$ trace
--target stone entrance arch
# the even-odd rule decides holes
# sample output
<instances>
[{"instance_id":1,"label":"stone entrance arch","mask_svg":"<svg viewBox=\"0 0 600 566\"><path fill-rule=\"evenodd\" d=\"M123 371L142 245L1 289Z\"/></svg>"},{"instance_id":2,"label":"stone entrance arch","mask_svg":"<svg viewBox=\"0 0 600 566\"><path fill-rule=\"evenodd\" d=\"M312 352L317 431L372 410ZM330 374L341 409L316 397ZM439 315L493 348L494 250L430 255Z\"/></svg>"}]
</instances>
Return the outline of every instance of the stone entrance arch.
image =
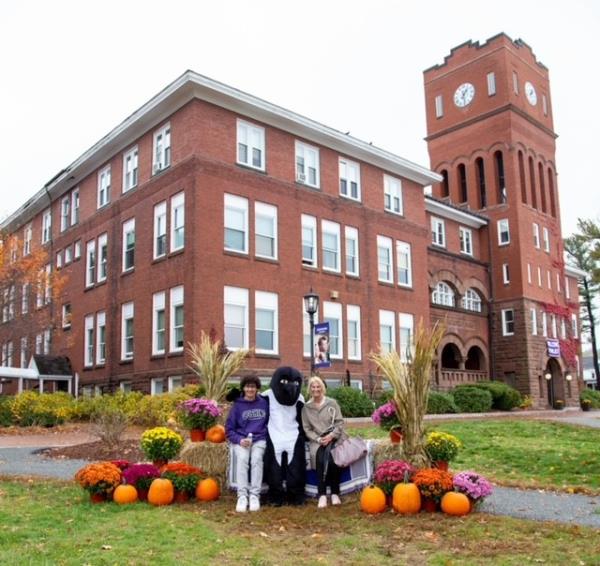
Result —
<instances>
[{"instance_id":1,"label":"stone entrance arch","mask_svg":"<svg viewBox=\"0 0 600 566\"><path fill-rule=\"evenodd\" d=\"M446 344L443 348L440 358L441 364L441 369L461 369L462 357L461 353L457 345L451 342Z\"/></svg>"},{"instance_id":2,"label":"stone entrance arch","mask_svg":"<svg viewBox=\"0 0 600 566\"><path fill-rule=\"evenodd\" d=\"M562 377L562 372L560 364L556 358L548 358L545 368L543 377L546 384L546 390L549 407L553 407L556 401L561 400L565 405L565 398L564 383Z\"/></svg>"},{"instance_id":3,"label":"stone entrance arch","mask_svg":"<svg viewBox=\"0 0 600 566\"><path fill-rule=\"evenodd\" d=\"M486 370L486 360L485 356L483 352L479 346L473 346L468 349L467 356L465 363L465 369L470 370L479 371Z\"/></svg>"}]
</instances>

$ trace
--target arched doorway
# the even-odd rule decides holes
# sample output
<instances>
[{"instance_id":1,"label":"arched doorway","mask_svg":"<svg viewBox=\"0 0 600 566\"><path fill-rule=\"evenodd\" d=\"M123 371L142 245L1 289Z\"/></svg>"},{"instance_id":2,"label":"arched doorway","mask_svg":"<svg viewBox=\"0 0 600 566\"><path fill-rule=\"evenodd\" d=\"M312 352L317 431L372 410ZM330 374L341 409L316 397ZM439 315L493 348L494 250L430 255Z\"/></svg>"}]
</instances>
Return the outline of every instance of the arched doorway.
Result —
<instances>
[{"instance_id":1,"label":"arched doorway","mask_svg":"<svg viewBox=\"0 0 600 566\"><path fill-rule=\"evenodd\" d=\"M468 350L467 358L465 364L465 369L475 371L482 371L485 367L485 358L483 353L481 349L477 346L473 346Z\"/></svg>"},{"instance_id":2,"label":"arched doorway","mask_svg":"<svg viewBox=\"0 0 600 566\"><path fill-rule=\"evenodd\" d=\"M453 343L449 343L444 346L442 352L441 359L441 363L442 369L460 369L461 355L459 350L457 346Z\"/></svg>"},{"instance_id":3,"label":"arched doorway","mask_svg":"<svg viewBox=\"0 0 600 566\"><path fill-rule=\"evenodd\" d=\"M544 379L546 382L546 392L548 404L549 407L554 407L557 400L562 401L564 406L565 399L561 368L558 362L555 358L549 358L544 373Z\"/></svg>"}]
</instances>

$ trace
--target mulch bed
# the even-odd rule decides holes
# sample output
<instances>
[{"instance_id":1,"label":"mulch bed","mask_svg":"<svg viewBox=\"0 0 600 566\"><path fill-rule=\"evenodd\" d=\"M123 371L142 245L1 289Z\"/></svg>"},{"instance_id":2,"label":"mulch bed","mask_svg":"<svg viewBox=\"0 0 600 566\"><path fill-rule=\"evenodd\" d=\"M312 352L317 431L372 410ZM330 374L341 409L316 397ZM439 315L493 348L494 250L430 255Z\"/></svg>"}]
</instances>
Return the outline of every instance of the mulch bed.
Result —
<instances>
[{"instance_id":1,"label":"mulch bed","mask_svg":"<svg viewBox=\"0 0 600 566\"><path fill-rule=\"evenodd\" d=\"M116 460L127 460L131 462L136 462L145 461L146 457L140 448L140 443L138 439L122 440L119 444L113 447L109 447L100 441L69 446L44 449L40 453L48 458L59 459L79 459L93 461Z\"/></svg>"}]
</instances>

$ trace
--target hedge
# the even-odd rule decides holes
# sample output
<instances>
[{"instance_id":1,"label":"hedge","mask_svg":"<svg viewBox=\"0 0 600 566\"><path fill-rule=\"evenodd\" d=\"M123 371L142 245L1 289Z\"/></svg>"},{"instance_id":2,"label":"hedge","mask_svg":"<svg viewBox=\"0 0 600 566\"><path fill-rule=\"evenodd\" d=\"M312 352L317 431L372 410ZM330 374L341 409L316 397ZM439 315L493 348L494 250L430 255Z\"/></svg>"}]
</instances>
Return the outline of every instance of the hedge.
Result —
<instances>
[{"instance_id":1,"label":"hedge","mask_svg":"<svg viewBox=\"0 0 600 566\"><path fill-rule=\"evenodd\" d=\"M488 390L472 386L466 386L457 386L452 392L453 397L459 412L470 413L479 413L489 411L492 407L492 395Z\"/></svg>"},{"instance_id":2,"label":"hedge","mask_svg":"<svg viewBox=\"0 0 600 566\"><path fill-rule=\"evenodd\" d=\"M327 395L337 401L339 405L343 416L347 418L356 417L369 417L372 415L375 405L368 395L358 389L350 387L344 386L343 387L333 388L327 391Z\"/></svg>"},{"instance_id":3,"label":"hedge","mask_svg":"<svg viewBox=\"0 0 600 566\"><path fill-rule=\"evenodd\" d=\"M428 399L427 410L427 414L439 414L458 413L458 408L452 394L434 391L430 391Z\"/></svg>"},{"instance_id":4,"label":"hedge","mask_svg":"<svg viewBox=\"0 0 600 566\"><path fill-rule=\"evenodd\" d=\"M595 409L600 409L600 391L588 389L584 389L580 395L580 401L587 399L591 401L591 407Z\"/></svg>"},{"instance_id":5,"label":"hedge","mask_svg":"<svg viewBox=\"0 0 600 566\"><path fill-rule=\"evenodd\" d=\"M497 381L482 381L467 385L490 391L492 398L492 409L503 411L509 411L521 404L522 400L521 394L517 390L503 382ZM466 385L461 385L459 387L463 387Z\"/></svg>"}]
</instances>

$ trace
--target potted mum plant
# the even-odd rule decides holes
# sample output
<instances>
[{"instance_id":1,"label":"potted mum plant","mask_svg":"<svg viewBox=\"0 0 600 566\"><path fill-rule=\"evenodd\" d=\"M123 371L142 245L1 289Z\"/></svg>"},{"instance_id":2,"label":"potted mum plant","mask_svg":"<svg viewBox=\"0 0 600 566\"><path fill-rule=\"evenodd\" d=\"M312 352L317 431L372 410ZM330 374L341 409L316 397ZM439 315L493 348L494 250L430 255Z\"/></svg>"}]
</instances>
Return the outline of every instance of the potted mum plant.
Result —
<instances>
[{"instance_id":1,"label":"potted mum plant","mask_svg":"<svg viewBox=\"0 0 600 566\"><path fill-rule=\"evenodd\" d=\"M394 443L399 443L402 439L402 427L393 400L390 400L376 409L372 414L372 421L383 429L390 432L390 440Z\"/></svg>"},{"instance_id":2,"label":"potted mum plant","mask_svg":"<svg viewBox=\"0 0 600 566\"><path fill-rule=\"evenodd\" d=\"M422 497L422 508L426 511L436 511L443 494L453 489L453 479L451 474L446 471L434 468L424 468L417 471L413 476L413 481L417 486Z\"/></svg>"},{"instance_id":3,"label":"potted mum plant","mask_svg":"<svg viewBox=\"0 0 600 566\"><path fill-rule=\"evenodd\" d=\"M75 475L75 481L90 494L90 498L93 503L98 503L104 501L121 482L122 478L121 470L111 462L98 462L89 464L79 470Z\"/></svg>"},{"instance_id":4,"label":"potted mum plant","mask_svg":"<svg viewBox=\"0 0 600 566\"><path fill-rule=\"evenodd\" d=\"M190 496L194 494L198 483L203 476L202 469L180 462L168 463L163 469L162 477L172 481L175 491L175 497L174 501L179 502L184 502L189 500Z\"/></svg>"},{"instance_id":5,"label":"potted mum plant","mask_svg":"<svg viewBox=\"0 0 600 566\"><path fill-rule=\"evenodd\" d=\"M192 398L184 401L178 405L177 410L179 419L182 425L190 430L191 441L201 441L205 439L206 430L215 425L222 412L215 400L203 398Z\"/></svg>"},{"instance_id":6,"label":"potted mum plant","mask_svg":"<svg viewBox=\"0 0 600 566\"><path fill-rule=\"evenodd\" d=\"M592 405L592 401L589 399L582 399L580 402L581 409L584 411L590 411Z\"/></svg>"},{"instance_id":7,"label":"potted mum plant","mask_svg":"<svg viewBox=\"0 0 600 566\"><path fill-rule=\"evenodd\" d=\"M159 468L152 464L140 463L142 464L134 464L126 468L123 472L123 478L125 483L134 486L138 493L139 500L146 500L149 488L152 481L161 475Z\"/></svg>"},{"instance_id":8,"label":"potted mum plant","mask_svg":"<svg viewBox=\"0 0 600 566\"><path fill-rule=\"evenodd\" d=\"M453 479L454 489L459 492L464 494L468 497L471 504L471 509L481 503L485 497L491 495L492 491L492 485L487 479L473 471L464 471L454 475Z\"/></svg>"},{"instance_id":9,"label":"potted mum plant","mask_svg":"<svg viewBox=\"0 0 600 566\"><path fill-rule=\"evenodd\" d=\"M454 459L462 445L459 439L451 434L435 431L428 434L425 445L425 449L429 457L436 468L448 471L448 462Z\"/></svg>"},{"instance_id":10,"label":"potted mum plant","mask_svg":"<svg viewBox=\"0 0 600 566\"><path fill-rule=\"evenodd\" d=\"M395 486L405 480L405 474L408 474L408 479L414 473L414 469L408 462L401 460L385 460L376 467L374 475L374 483L383 490L387 497L391 497Z\"/></svg>"},{"instance_id":11,"label":"potted mum plant","mask_svg":"<svg viewBox=\"0 0 600 566\"><path fill-rule=\"evenodd\" d=\"M152 461L159 469L178 454L183 444L183 439L180 434L166 427L157 427L147 430L142 434L141 443L141 447L147 459Z\"/></svg>"}]
</instances>

